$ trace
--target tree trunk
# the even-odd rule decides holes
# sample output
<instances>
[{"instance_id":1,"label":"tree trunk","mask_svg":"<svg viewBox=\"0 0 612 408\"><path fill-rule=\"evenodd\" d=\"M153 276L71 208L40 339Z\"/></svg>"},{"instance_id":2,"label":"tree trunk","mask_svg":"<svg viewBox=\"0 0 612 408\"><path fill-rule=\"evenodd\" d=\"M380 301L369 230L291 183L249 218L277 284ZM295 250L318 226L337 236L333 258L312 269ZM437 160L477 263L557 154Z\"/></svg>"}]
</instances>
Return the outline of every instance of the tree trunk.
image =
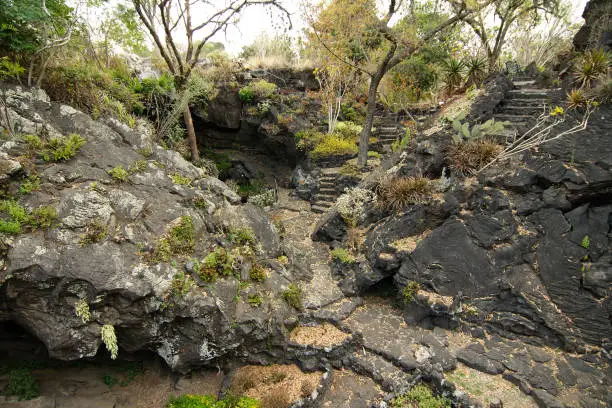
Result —
<instances>
[{"instance_id":1,"label":"tree trunk","mask_svg":"<svg viewBox=\"0 0 612 408\"><path fill-rule=\"evenodd\" d=\"M187 131L187 139L192 155L192 161L195 161L199 159L199 153L198 149L196 136L192 118L188 102L185 107L183 112L184 120Z\"/></svg>"},{"instance_id":2,"label":"tree trunk","mask_svg":"<svg viewBox=\"0 0 612 408\"><path fill-rule=\"evenodd\" d=\"M358 163L359 167L364 168L367 164L367 156L369 145L369 141L371 134L376 106L377 89L382 78L381 75L376 74L371 80L369 88L365 122L360 137L358 156Z\"/></svg>"}]
</instances>

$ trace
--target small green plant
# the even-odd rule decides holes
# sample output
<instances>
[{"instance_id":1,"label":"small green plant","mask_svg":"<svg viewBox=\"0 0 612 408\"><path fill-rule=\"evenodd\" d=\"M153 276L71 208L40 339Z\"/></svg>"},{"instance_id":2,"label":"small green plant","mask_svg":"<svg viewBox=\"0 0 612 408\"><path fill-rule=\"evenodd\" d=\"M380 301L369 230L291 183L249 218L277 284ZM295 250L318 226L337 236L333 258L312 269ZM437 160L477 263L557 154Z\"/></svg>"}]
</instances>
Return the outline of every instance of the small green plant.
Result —
<instances>
[{"instance_id":1,"label":"small green plant","mask_svg":"<svg viewBox=\"0 0 612 408\"><path fill-rule=\"evenodd\" d=\"M583 248L588 250L590 246L590 239L588 235L587 235L582 239L581 244L581 245Z\"/></svg>"},{"instance_id":2,"label":"small green plant","mask_svg":"<svg viewBox=\"0 0 612 408\"><path fill-rule=\"evenodd\" d=\"M128 172L124 169L122 165L119 165L108 171L108 173L115 181L120 183L129 181L128 180L128 176L129 176Z\"/></svg>"},{"instance_id":3,"label":"small green plant","mask_svg":"<svg viewBox=\"0 0 612 408\"><path fill-rule=\"evenodd\" d=\"M245 87L240 89L239 92L239 97L241 101L247 104L249 104L253 103L255 96L254 92L252 88L248 86Z\"/></svg>"},{"instance_id":4,"label":"small green plant","mask_svg":"<svg viewBox=\"0 0 612 408\"><path fill-rule=\"evenodd\" d=\"M455 143L461 143L466 140L470 141L479 140L489 136L499 135L504 131L505 127L509 125L509 122L501 122L491 119L482 124L477 124L472 126L471 130L468 122L462 124L459 120L455 119L452 123L453 129L458 133L452 137Z\"/></svg>"},{"instance_id":5,"label":"small green plant","mask_svg":"<svg viewBox=\"0 0 612 408\"><path fill-rule=\"evenodd\" d=\"M606 76L610 65L610 56L606 51L601 48L587 50L579 57L574 69L575 82L579 84L581 88L590 88L594 82L601 78Z\"/></svg>"},{"instance_id":6,"label":"small green plant","mask_svg":"<svg viewBox=\"0 0 612 408\"><path fill-rule=\"evenodd\" d=\"M332 135L325 135L314 147L310 153L311 157L316 160L334 156L351 155L356 154L358 149L355 140L346 139L333 133Z\"/></svg>"},{"instance_id":7,"label":"small green plant","mask_svg":"<svg viewBox=\"0 0 612 408\"><path fill-rule=\"evenodd\" d=\"M487 72L487 64L485 59L477 57L472 57L464 62L466 69L466 84L480 86L484 80L486 76Z\"/></svg>"},{"instance_id":8,"label":"small green plant","mask_svg":"<svg viewBox=\"0 0 612 408\"><path fill-rule=\"evenodd\" d=\"M368 151L367 154L368 158L380 159L381 158L381 154L375 151Z\"/></svg>"},{"instance_id":9,"label":"small green plant","mask_svg":"<svg viewBox=\"0 0 612 408\"><path fill-rule=\"evenodd\" d=\"M221 247L218 247L204 258L202 265L199 269L199 274L202 280L208 282L213 282L219 276L227 276L231 275L234 269L233 266L233 259L226 249Z\"/></svg>"},{"instance_id":10,"label":"small green plant","mask_svg":"<svg viewBox=\"0 0 612 408\"><path fill-rule=\"evenodd\" d=\"M152 149L148 147L140 149L137 149L137 152L143 156L146 159L150 158L153 154Z\"/></svg>"},{"instance_id":11,"label":"small green plant","mask_svg":"<svg viewBox=\"0 0 612 408\"><path fill-rule=\"evenodd\" d=\"M263 302L263 297L261 294L257 293L256 294L252 294L248 296L248 302L251 306L255 307L259 307Z\"/></svg>"},{"instance_id":12,"label":"small green plant","mask_svg":"<svg viewBox=\"0 0 612 408\"><path fill-rule=\"evenodd\" d=\"M251 227L233 227L228 229L227 236L230 242L237 245L247 245L251 247L255 247L258 242L257 237Z\"/></svg>"},{"instance_id":13,"label":"small green plant","mask_svg":"<svg viewBox=\"0 0 612 408\"><path fill-rule=\"evenodd\" d=\"M157 241L155 248L151 257L151 262L168 262L173 255L188 255L195 250L195 231L192 218L188 216L183 216L166 234Z\"/></svg>"},{"instance_id":14,"label":"small green plant","mask_svg":"<svg viewBox=\"0 0 612 408\"><path fill-rule=\"evenodd\" d=\"M476 140L463 143L457 143L450 146L446 154L447 161L451 169L459 174L468 175L472 173L486 165L501 153L503 149L499 144L486 140Z\"/></svg>"},{"instance_id":15,"label":"small green plant","mask_svg":"<svg viewBox=\"0 0 612 408\"><path fill-rule=\"evenodd\" d=\"M581 89L573 89L567 93L567 110L586 108L588 101L588 99L585 92Z\"/></svg>"},{"instance_id":16,"label":"small green plant","mask_svg":"<svg viewBox=\"0 0 612 408\"><path fill-rule=\"evenodd\" d=\"M57 212L55 208L51 206L42 206L33 210L30 214L28 219L28 223L32 228L34 230L51 228L55 223L58 217Z\"/></svg>"},{"instance_id":17,"label":"small green plant","mask_svg":"<svg viewBox=\"0 0 612 408\"><path fill-rule=\"evenodd\" d=\"M128 172L130 175L133 174L144 171L147 167L147 163L146 160L137 160L128 167Z\"/></svg>"},{"instance_id":18,"label":"small green plant","mask_svg":"<svg viewBox=\"0 0 612 408\"><path fill-rule=\"evenodd\" d=\"M349 251L343 248L335 248L335 249L331 251L332 260L340 262L344 264L351 264L355 263L355 259L349 252Z\"/></svg>"},{"instance_id":19,"label":"small green plant","mask_svg":"<svg viewBox=\"0 0 612 408\"><path fill-rule=\"evenodd\" d=\"M171 397L167 405L167 408L261 408L261 403L257 400L247 397L236 397L229 395L222 400L217 401L216 397L209 395L195 395L187 394L177 397Z\"/></svg>"},{"instance_id":20,"label":"small green plant","mask_svg":"<svg viewBox=\"0 0 612 408\"><path fill-rule=\"evenodd\" d=\"M411 132L409 128L406 128L406 130L404 136L400 139L398 138L392 145L392 151L395 152L404 150L410 146L411 140Z\"/></svg>"},{"instance_id":21,"label":"small green plant","mask_svg":"<svg viewBox=\"0 0 612 408\"><path fill-rule=\"evenodd\" d=\"M451 96L463 83L465 66L462 62L455 59L451 59L446 61L443 67L445 78L444 76L445 88L446 92Z\"/></svg>"},{"instance_id":22,"label":"small green plant","mask_svg":"<svg viewBox=\"0 0 612 408\"><path fill-rule=\"evenodd\" d=\"M8 383L6 387L6 394L10 396L17 396L18 400L29 400L38 397L40 394L40 389L38 383L32 375L29 369L25 368L18 368L10 371L8 375Z\"/></svg>"},{"instance_id":23,"label":"small green plant","mask_svg":"<svg viewBox=\"0 0 612 408\"><path fill-rule=\"evenodd\" d=\"M254 281L259 282L263 282L267 277L266 270L260 264L254 263L256 264L253 264L249 273L249 278Z\"/></svg>"},{"instance_id":24,"label":"small green plant","mask_svg":"<svg viewBox=\"0 0 612 408\"><path fill-rule=\"evenodd\" d=\"M109 324L104 324L101 330L101 338L107 349L110 353L113 360L117 358L118 354L118 349L117 338L115 332L114 326Z\"/></svg>"},{"instance_id":25,"label":"small green plant","mask_svg":"<svg viewBox=\"0 0 612 408\"><path fill-rule=\"evenodd\" d=\"M80 318L84 324L87 324L90 320L91 322L91 315L89 305L85 299L79 299L75 304L74 306L75 310L75 314Z\"/></svg>"},{"instance_id":26,"label":"small green plant","mask_svg":"<svg viewBox=\"0 0 612 408\"><path fill-rule=\"evenodd\" d=\"M175 274L172 281L171 288L172 295L177 298L181 298L185 296L193 286L193 282L189 275L186 275L182 272L178 272L180 273Z\"/></svg>"},{"instance_id":27,"label":"small green plant","mask_svg":"<svg viewBox=\"0 0 612 408\"><path fill-rule=\"evenodd\" d=\"M277 258L277 260L283 265L288 265L290 261L289 262L289 258L285 255L282 255Z\"/></svg>"},{"instance_id":28,"label":"small green plant","mask_svg":"<svg viewBox=\"0 0 612 408\"><path fill-rule=\"evenodd\" d=\"M288 287L282 294L282 298L286 301L288 305L298 310L302 310L302 290L296 285L292 283Z\"/></svg>"},{"instance_id":29,"label":"small green plant","mask_svg":"<svg viewBox=\"0 0 612 408\"><path fill-rule=\"evenodd\" d=\"M174 173L171 177L174 184L189 186L190 186L193 180L193 179L184 176L179 173Z\"/></svg>"},{"instance_id":30,"label":"small green plant","mask_svg":"<svg viewBox=\"0 0 612 408\"><path fill-rule=\"evenodd\" d=\"M412 407L427 408L451 408L451 402L448 398L433 396L431 389L424 385L416 385L405 394L395 397L390 404L390 408L408 408Z\"/></svg>"},{"instance_id":31,"label":"small green plant","mask_svg":"<svg viewBox=\"0 0 612 408\"><path fill-rule=\"evenodd\" d=\"M36 175L31 175L23 181L19 187L19 193L22 194L28 194L32 192L32 191L36 191L40 189L40 178Z\"/></svg>"},{"instance_id":32,"label":"small green plant","mask_svg":"<svg viewBox=\"0 0 612 408\"><path fill-rule=\"evenodd\" d=\"M108 230L106 225L97 219L88 224L86 227L85 233L81 235L80 246L84 246L95 243L105 240L108 234Z\"/></svg>"},{"instance_id":33,"label":"small green plant","mask_svg":"<svg viewBox=\"0 0 612 408\"><path fill-rule=\"evenodd\" d=\"M78 134L73 133L66 137L54 137L43 143L43 149L41 153L43 160L48 161L65 161L75 156L83 145L85 144L86 140Z\"/></svg>"},{"instance_id":34,"label":"small green plant","mask_svg":"<svg viewBox=\"0 0 612 408\"><path fill-rule=\"evenodd\" d=\"M414 301L414 297L418 292L420 290L420 286L417 282L413 281L410 281L402 290L402 295L404 303L407 304L411 303Z\"/></svg>"},{"instance_id":35,"label":"small green plant","mask_svg":"<svg viewBox=\"0 0 612 408\"><path fill-rule=\"evenodd\" d=\"M117 378L113 375L109 374L105 374L103 377L103 383L110 388L111 388L118 383L118 382Z\"/></svg>"}]
</instances>

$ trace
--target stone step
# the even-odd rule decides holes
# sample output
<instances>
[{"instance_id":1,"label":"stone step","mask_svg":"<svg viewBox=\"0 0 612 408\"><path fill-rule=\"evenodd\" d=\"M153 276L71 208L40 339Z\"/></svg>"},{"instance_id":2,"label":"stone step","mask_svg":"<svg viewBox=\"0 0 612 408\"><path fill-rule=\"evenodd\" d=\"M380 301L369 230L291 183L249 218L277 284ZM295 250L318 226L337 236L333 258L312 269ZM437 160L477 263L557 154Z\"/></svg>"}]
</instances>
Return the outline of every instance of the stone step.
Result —
<instances>
[{"instance_id":1,"label":"stone step","mask_svg":"<svg viewBox=\"0 0 612 408\"><path fill-rule=\"evenodd\" d=\"M512 90L508 92L507 97L510 99L544 99L548 97L548 93L544 90L540 89L521 89L517 90Z\"/></svg>"},{"instance_id":2,"label":"stone step","mask_svg":"<svg viewBox=\"0 0 612 408\"><path fill-rule=\"evenodd\" d=\"M524 88L531 87L535 86L536 82L535 80L531 79L524 79L520 78L522 79L514 79L513 82L514 85L519 88Z\"/></svg>"},{"instance_id":3,"label":"stone step","mask_svg":"<svg viewBox=\"0 0 612 408\"><path fill-rule=\"evenodd\" d=\"M509 99L502 101L501 105L504 106L542 106L548 104L548 100L539 98L523 99L515 98L517 99Z\"/></svg>"},{"instance_id":4,"label":"stone step","mask_svg":"<svg viewBox=\"0 0 612 408\"><path fill-rule=\"evenodd\" d=\"M311 211L315 213L323 213L327 212L329 208L325 207L322 207L315 204L311 205Z\"/></svg>"},{"instance_id":5,"label":"stone step","mask_svg":"<svg viewBox=\"0 0 612 408\"><path fill-rule=\"evenodd\" d=\"M542 107L538 106L502 106L497 109L497 113L501 114L518 115L539 116L543 111Z\"/></svg>"},{"instance_id":6,"label":"stone step","mask_svg":"<svg viewBox=\"0 0 612 408\"><path fill-rule=\"evenodd\" d=\"M530 115L522 115L508 114L496 113L493 118L497 121L508 121L514 123L512 124L520 123L524 123L529 122L536 119L537 117L538 116Z\"/></svg>"},{"instance_id":7,"label":"stone step","mask_svg":"<svg viewBox=\"0 0 612 408\"><path fill-rule=\"evenodd\" d=\"M324 176L324 177L319 178L320 183L325 184L332 184L336 183L337 179L337 177Z\"/></svg>"},{"instance_id":8,"label":"stone step","mask_svg":"<svg viewBox=\"0 0 612 408\"><path fill-rule=\"evenodd\" d=\"M340 195L336 194L316 194L314 197L314 201L334 201L335 203L336 198Z\"/></svg>"},{"instance_id":9,"label":"stone step","mask_svg":"<svg viewBox=\"0 0 612 408\"><path fill-rule=\"evenodd\" d=\"M334 188L319 188L318 191L319 195L320 194L332 195L337 194L337 190Z\"/></svg>"},{"instance_id":10,"label":"stone step","mask_svg":"<svg viewBox=\"0 0 612 408\"><path fill-rule=\"evenodd\" d=\"M401 369L388 360L368 350L363 349L355 353L350 358L350 362L353 369L358 373L368 376L381 385L386 391L400 393L404 392L411 387L414 377Z\"/></svg>"}]
</instances>

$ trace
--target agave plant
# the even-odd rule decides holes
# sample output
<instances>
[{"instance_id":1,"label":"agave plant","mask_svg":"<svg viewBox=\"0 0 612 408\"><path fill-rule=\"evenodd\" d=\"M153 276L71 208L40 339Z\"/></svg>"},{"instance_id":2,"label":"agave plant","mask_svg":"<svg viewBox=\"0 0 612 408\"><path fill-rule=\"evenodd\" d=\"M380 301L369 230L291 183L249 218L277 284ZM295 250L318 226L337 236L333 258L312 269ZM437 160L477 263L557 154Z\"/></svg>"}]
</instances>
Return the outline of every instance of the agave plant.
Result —
<instances>
[{"instance_id":1,"label":"agave plant","mask_svg":"<svg viewBox=\"0 0 612 408\"><path fill-rule=\"evenodd\" d=\"M464 77L464 71L465 67L462 61L454 59L450 59L444 64L445 82L445 87L449 94L451 94L458 88L462 85Z\"/></svg>"},{"instance_id":2,"label":"agave plant","mask_svg":"<svg viewBox=\"0 0 612 408\"><path fill-rule=\"evenodd\" d=\"M607 75L608 69L610 65L610 55L602 49L600 48L586 51L579 57L574 69L575 82L579 84L581 88L590 88L593 82L602 77Z\"/></svg>"},{"instance_id":3,"label":"agave plant","mask_svg":"<svg viewBox=\"0 0 612 408\"><path fill-rule=\"evenodd\" d=\"M467 69L467 84L474 84L478 86L482 84L486 75L487 63L483 58L475 57L470 57L464 64Z\"/></svg>"}]
</instances>

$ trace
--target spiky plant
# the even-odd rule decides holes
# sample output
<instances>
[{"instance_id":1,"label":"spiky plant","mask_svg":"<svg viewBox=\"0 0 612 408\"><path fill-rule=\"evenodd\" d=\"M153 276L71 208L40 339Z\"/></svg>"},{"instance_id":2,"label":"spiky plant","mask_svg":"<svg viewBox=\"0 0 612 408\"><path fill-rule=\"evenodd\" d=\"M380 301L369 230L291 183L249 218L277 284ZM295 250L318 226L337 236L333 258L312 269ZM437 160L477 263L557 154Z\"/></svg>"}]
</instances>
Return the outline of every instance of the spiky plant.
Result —
<instances>
[{"instance_id":1,"label":"spiky plant","mask_svg":"<svg viewBox=\"0 0 612 408\"><path fill-rule=\"evenodd\" d=\"M584 90L580 89L573 89L567 93L567 109L577 109L586 107L588 99Z\"/></svg>"},{"instance_id":2,"label":"spiky plant","mask_svg":"<svg viewBox=\"0 0 612 408\"><path fill-rule=\"evenodd\" d=\"M384 181L379 188L379 198L378 202L380 206L389 210L400 211L404 209L409 205L427 202L433 192L433 186L428 179L421 177L401 177Z\"/></svg>"},{"instance_id":3,"label":"spiky plant","mask_svg":"<svg viewBox=\"0 0 612 408\"><path fill-rule=\"evenodd\" d=\"M607 52L600 48L585 51L578 59L574 69L575 82L580 85L581 88L590 88L595 81L607 75L610 64L610 56Z\"/></svg>"},{"instance_id":4,"label":"spiky plant","mask_svg":"<svg viewBox=\"0 0 612 408\"><path fill-rule=\"evenodd\" d=\"M470 85L474 84L480 86L484 80L487 72L487 65L486 61L482 58L476 57L470 57L464 64L467 70L466 75L467 78L466 83Z\"/></svg>"},{"instance_id":5,"label":"spiky plant","mask_svg":"<svg viewBox=\"0 0 612 408\"><path fill-rule=\"evenodd\" d=\"M445 87L448 94L451 94L463 84L464 76L465 65L460 61L452 58L445 62L443 68L445 76Z\"/></svg>"}]
</instances>

